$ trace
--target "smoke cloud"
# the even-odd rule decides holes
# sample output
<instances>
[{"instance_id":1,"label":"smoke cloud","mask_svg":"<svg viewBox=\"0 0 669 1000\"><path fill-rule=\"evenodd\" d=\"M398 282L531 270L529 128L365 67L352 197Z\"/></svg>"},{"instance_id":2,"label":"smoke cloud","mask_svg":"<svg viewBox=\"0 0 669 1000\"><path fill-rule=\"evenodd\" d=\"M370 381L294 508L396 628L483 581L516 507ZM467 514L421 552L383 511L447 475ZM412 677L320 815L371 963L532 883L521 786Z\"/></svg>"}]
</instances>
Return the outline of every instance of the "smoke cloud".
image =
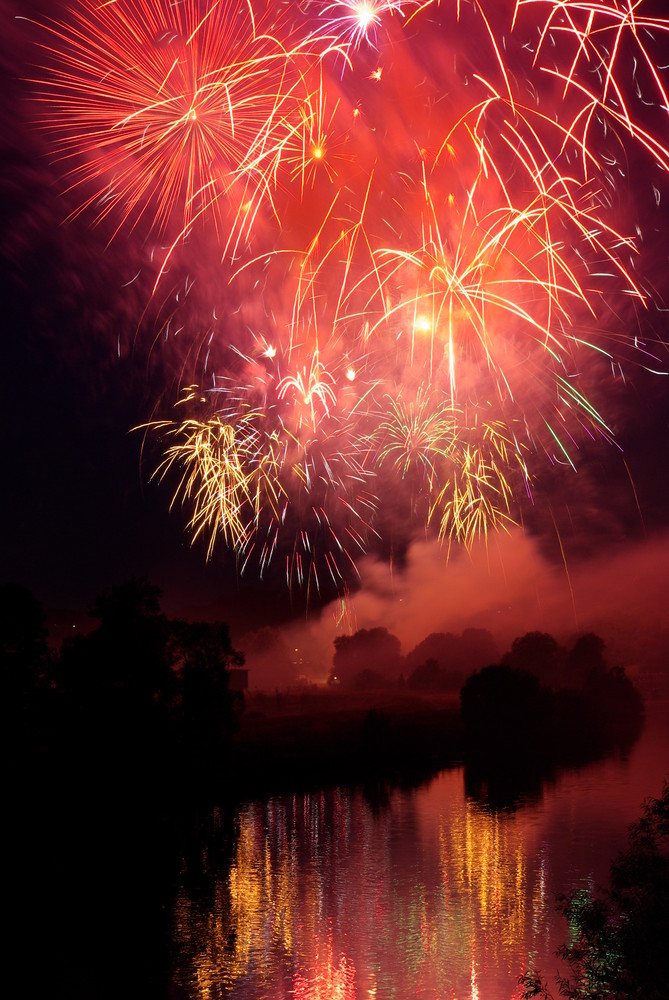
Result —
<instances>
[{"instance_id":1,"label":"smoke cloud","mask_svg":"<svg viewBox=\"0 0 669 1000\"><path fill-rule=\"evenodd\" d=\"M372 557L360 561L361 589L348 599L345 618L350 631L383 627L399 638L405 655L431 632L461 633L465 628L485 628L491 632L501 655L516 637L535 630L548 632L567 644L578 635L592 630L603 637L610 665L622 665L633 671L649 645L669 624L665 595L669 589L669 534L663 534L638 544L621 547L574 564L551 562L542 550L540 541L518 527L476 546L469 552L457 550L447 559L443 548L434 541L413 541L401 570ZM317 616L281 629L284 647L292 650L295 672L315 681L325 681L332 663L334 637L345 632L341 602L331 602ZM252 687L262 678L250 677Z\"/></svg>"}]
</instances>

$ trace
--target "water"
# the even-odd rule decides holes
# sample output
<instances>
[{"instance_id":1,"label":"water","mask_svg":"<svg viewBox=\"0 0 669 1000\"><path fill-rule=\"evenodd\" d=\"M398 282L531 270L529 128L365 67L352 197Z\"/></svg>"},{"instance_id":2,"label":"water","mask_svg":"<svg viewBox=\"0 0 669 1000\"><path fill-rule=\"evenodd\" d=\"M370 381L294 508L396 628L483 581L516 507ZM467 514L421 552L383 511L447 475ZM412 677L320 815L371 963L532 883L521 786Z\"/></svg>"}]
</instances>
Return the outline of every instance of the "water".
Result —
<instances>
[{"instance_id":1,"label":"water","mask_svg":"<svg viewBox=\"0 0 669 1000\"><path fill-rule=\"evenodd\" d=\"M616 757L561 775L514 808L495 811L467 796L463 768L443 772L419 789L393 791L382 805L359 792L340 789L314 794L277 797L242 807L230 862L209 872L205 881L183 883L175 908L174 941L178 957L173 980L178 998L228 997L232 1000L338 1000L430 998L442 1000L508 1000L519 997L518 975L537 966L548 976L557 969L556 949L566 940L566 928L554 905L556 894L578 886L606 882L611 858L625 846L628 825L639 818L644 797L660 794L664 777L669 776L669 704L649 705L647 727L626 760Z\"/></svg>"}]
</instances>

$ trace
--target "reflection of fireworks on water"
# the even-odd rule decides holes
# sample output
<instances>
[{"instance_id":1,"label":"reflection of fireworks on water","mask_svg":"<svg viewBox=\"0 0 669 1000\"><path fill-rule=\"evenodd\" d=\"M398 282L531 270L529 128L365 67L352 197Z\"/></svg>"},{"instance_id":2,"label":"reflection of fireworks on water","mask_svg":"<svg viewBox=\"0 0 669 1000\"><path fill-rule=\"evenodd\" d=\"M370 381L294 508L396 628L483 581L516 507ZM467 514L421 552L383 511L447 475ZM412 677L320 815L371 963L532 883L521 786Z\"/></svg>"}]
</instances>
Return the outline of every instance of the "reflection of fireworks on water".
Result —
<instances>
[{"instance_id":1,"label":"reflection of fireworks on water","mask_svg":"<svg viewBox=\"0 0 669 1000\"><path fill-rule=\"evenodd\" d=\"M98 217L114 213L135 228L178 233L168 253L187 262L196 216L216 232L221 265L225 317L209 337L205 366L183 374L201 388L182 395L176 416L152 423L166 446L157 474L176 479L175 500L190 507L190 530L212 552L218 539L235 551L241 568L285 561L287 583L344 589L359 556L375 543L386 506L405 507L407 521L451 544L468 544L513 522L545 456L550 463L576 467L581 442L612 439L604 391L592 396L591 385L622 378L624 364L662 367L635 335L635 314L643 315L651 296L635 264L643 240L631 238L623 211L628 163L645 157L653 170L669 166L656 119L668 105L658 45L669 35L669 21L644 16L644 3L520 1L504 22L495 5L477 0L462 3L308 0L292 6L240 0L187 0L177 5L120 0L100 6L79 0L68 21L47 25L49 70L43 72L38 97L73 186Z\"/></svg>"}]
</instances>

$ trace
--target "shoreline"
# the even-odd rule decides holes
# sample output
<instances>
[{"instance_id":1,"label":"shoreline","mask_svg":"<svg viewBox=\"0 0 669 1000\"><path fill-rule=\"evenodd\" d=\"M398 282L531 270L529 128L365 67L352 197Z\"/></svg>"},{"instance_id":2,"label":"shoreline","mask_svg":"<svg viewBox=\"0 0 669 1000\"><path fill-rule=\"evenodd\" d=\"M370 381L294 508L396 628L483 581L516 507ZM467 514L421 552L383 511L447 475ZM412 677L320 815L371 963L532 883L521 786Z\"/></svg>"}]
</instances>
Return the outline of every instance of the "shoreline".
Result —
<instances>
[{"instance_id":1,"label":"shoreline","mask_svg":"<svg viewBox=\"0 0 669 1000\"><path fill-rule=\"evenodd\" d=\"M233 758L238 768L233 781L236 793L245 799L339 784L362 786L380 782L401 784L406 781L425 780L443 768L463 763L464 733L457 694L429 696L395 689L361 692L342 692L325 689L310 689L306 691L265 693L257 692L248 696L232 746Z\"/></svg>"},{"instance_id":2,"label":"shoreline","mask_svg":"<svg viewBox=\"0 0 669 1000\"><path fill-rule=\"evenodd\" d=\"M431 693L393 688L355 692L324 688L249 693L231 747L230 793L239 802L339 785L377 790L421 784L448 767L465 766L472 794L491 805L510 807L525 796L537 795L542 783L562 768L577 768L615 752L623 752L635 743L642 731L602 731L596 739L591 732L560 731L560 739L547 727L545 743L539 745L529 736L519 744L498 741L473 745L461 715L459 693Z\"/></svg>"}]
</instances>

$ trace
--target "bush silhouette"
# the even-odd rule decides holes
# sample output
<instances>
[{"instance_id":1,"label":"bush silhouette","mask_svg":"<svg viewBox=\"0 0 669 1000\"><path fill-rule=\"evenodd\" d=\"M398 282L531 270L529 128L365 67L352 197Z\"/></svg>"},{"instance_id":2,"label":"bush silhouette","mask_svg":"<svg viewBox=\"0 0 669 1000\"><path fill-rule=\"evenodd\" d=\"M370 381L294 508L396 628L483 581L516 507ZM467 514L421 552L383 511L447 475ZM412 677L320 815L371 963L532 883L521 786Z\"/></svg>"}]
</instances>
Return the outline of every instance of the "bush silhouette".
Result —
<instances>
[{"instance_id":1,"label":"bush silhouette","mask_svg":"<svg viewBox=\"0 0 669 1000\"><path fill-rule=\"evenodd\" d=\"M609 887L594 895L581 890L561 899L559 907L569 921L570 941L558 952L571 968L571 974L558 979L559 996L572 1000L625 1000L638 997L644 1000L664 1000L667 995L665 954L669 933L669 785L665 784L661 796L645 802L641 819L630 828L628 846L611 864ZM539 971L521 977L525 998L541 997L550 1000L552 994Z\"/></svg>"}]
</instances>

